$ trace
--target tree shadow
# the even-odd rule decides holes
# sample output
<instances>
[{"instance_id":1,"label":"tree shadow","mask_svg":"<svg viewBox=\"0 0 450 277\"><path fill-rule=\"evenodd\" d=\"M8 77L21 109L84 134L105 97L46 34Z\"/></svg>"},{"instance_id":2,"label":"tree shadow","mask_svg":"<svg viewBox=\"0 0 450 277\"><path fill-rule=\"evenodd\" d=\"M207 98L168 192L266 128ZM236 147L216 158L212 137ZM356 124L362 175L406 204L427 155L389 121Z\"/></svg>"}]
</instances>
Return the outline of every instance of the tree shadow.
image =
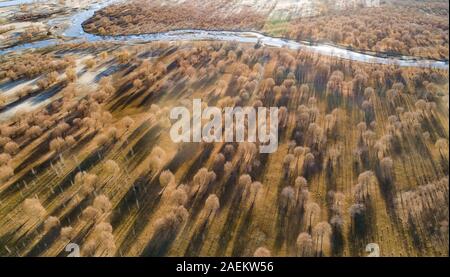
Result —
<instances>
[{"instance_id":1,"label":"tree shadow","mask_svg":"<svg viewBox=\"0 0 450 277\"><path fill-rule=\"evenodd\" d=\"M247 244L250 240L251 235L249 231L252 223L252 218L254 211L254 202L253 202L250 208L245 212L236 232L236 238L233 245L232 254L233 257L238 257L243 256L244 251L246 250Z\"/></svg>"},{"instance_id":2,"label":"tree shadow","mask_svg":"<svg viewBox=\"0 0 450 277\"><path fill-rule=\"evenodd\" d=\"M199 256L199 253L203 245L204 240L209 230L209 221L207 218L201 225L194 233L191 239L185 252L184 256L189 257L195 257Z\"/></svg>"}]
</instances>

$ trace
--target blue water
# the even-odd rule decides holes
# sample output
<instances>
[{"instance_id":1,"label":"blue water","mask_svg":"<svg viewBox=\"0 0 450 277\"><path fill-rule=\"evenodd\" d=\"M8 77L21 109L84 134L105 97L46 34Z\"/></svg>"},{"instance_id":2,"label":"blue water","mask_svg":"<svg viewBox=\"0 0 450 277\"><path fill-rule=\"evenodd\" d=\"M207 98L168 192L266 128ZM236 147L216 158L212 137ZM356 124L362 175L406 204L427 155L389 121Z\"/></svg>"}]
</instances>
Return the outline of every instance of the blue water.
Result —
<instances>
[{"instance_id":1,"label":"blue water","mask_svg":"<svg viewBox=\"0 0 450 277\"><path fill-rule=\"evenodd\" d=\"M42 2L42 0L13 0L11 1L1 1L0 4L0 8L2 7L6 7L18 5L24 4L37 3Z\"/></svg>"}]
</instances>

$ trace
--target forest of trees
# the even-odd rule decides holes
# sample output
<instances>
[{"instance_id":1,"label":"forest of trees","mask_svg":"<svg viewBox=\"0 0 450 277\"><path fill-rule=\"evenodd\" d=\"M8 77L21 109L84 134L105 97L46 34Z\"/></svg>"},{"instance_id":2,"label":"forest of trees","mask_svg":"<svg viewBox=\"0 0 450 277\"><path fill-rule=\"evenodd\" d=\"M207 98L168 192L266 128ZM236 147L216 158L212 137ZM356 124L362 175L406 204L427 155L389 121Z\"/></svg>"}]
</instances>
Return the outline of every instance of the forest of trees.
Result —
<instances>
[{"instance_id":1,"label":"forest of trees","mask_svg":"<svg viewBox=\"0 0 450 277\"><path fill-rule=\"evenodd\" d=\"M63 256L68 242L78 243L84 256L363 256L368 243L379 243L384 256L448 255L448 172L449 168L448 97L448 71L428 68L406 68L393 65L366 64L284 49L258 48L248 44L210 42L180 43L154 43L132 46L81 44L71 46L70 54L60 57L45 52L13 57L0 66L0 80L5 83L42 76L42 83L34 93L38 94L59 82L62 87L50 103L38 109L23 111L0 123L0 233L0 256ZM262 154L258 151L259 143L174 143L169 139L170 107L192 105L192 98L201 98L205 105L221 107L246 106L279 107L279 147L276 153ZM101 76L88 86L77 85L83 74ZM87 54L80 72L75 71L74 62ZM66 46L59 46L53 50L63 54Z\"/></svg>"},{"instance_id":2,"label":"forest of trees","mask_svg":"<svg viewBox=\"0 0 450 277\"><path fill-rule=\"evenodd\" d=\"M266 14L259 13L251 7L239 5L235 2L218 0L205 2L197 0L190 0L179 3L165 3L149 1L144 2L139 1L109 6L99 11L82 25L87 32L103 35L113 35L153 33L184 29L259 31L300 41L326 42L363 51L367 51L395 55L405 55L430 59L449 60L448 2L437 0L422 2L406 1L400 0L384 4L379 7L360 7L326 12L319 16L277 20Z\"/></svg>"},{"instance_id":3,"label":"forest of trees","mask_svg":"<svg viewBox=\"0 0 450 277\"><path fill-rule=\"evenodd\" d=\"M114 5L109 6L95 13L93 17L83 23L84 29L88 32L103 35L116 35L129 34L152 33L163 32L172 30L185 29L224 30L250 30L261 29L265 22L265 17L248 8L239 7L239 12L233 10L233 3L225 0L210 1L192 0L188 0L177 4L171 3L167 3L163 4L159 2L149 1L137 1Z\"/></svg>"},{"instance_id":4,"label":"forest of trees","mask_svg":"<svg viewBox=\"0 0 450 277\"><path fill-rule=\"evenodd\" d=\"M449 56L448 2L427 2L422 4L403 6L385 6L374 8L361 8L357 10L342 11L311 18L304 18L292 21L285 35L298 40L319 41L327 41L357 49L406 55L427 58L448 60Z\"/></svg>"}]
</instances>

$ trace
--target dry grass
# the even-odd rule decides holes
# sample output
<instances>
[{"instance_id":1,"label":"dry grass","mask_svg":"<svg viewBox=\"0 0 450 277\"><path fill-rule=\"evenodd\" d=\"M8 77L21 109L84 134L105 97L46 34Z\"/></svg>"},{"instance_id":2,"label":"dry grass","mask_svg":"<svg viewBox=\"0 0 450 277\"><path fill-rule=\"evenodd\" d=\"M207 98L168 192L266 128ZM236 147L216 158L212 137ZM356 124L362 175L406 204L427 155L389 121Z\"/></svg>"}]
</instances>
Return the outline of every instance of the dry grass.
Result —
<instances>
[{"instance_id":1,"label":"dry grass","mask_svg":"<svg viewBox=\"0 0 450 277\"><path fill-rule=\"evenodd\" d=\"M69 240L82 246L82 255L107 256L251 256L262 246L276 256L294 256L300 254L295 243L301 232L310 232L315 245L311 255L336 256L363 256L367 243L379 243L382 256L448 256L448 234L442 226L448 223L448 186L433 185L448 175L448 71L363 64L285 50L266 48L254 49L253 45L197 42L172 44L154 43L130 47L104 46L96 52L110 51L84 74L93 74L113 68L110 77L98 82L94 92L86 93L82 87L67 87L48 105L1 123L0 152L6 152L5 143L15 141L19 149L11 149L11 159L2 158L15 173L0 185L0 240L2 256L47 256L66 255L64 248ZM252 145L233 144L233 151L225 144L175 144L170 139L168 113L171 107L190 104L193 98L199 98L213 106L224 102L245 106L260 102L267 106L285 106L288 112L286 127L280 129L279 149L273 154L251 154ZM307 181L308 200L301 204L290 203L287 209L282 208L285 187L295 188L295 178L303 175ZM254 198L242 199L243 191L250 188L238 179L246 174L263 185ZM197 192L198 178L194 177L201 168L216 170L216 178ZM357 218L348 211L353 204L365 205L363 231L354 225ZM357 176L368 170L373 171L363 198L355 189L364 181ZM341 192L346 197L338 210L332 208L329 191ZM409 191L422 206L399 204L397 198ZM341 233L334 229L329 233L328 224L336 213L342 217ZM221 152L228 161L224 173L214 167L214 160ZM76 47L81 53L92 52L88 58L97 56L93 45L83 44ZM220 207L211 213L211 199L205 208L205 202L211 194L217 195ZM373 134L372 141L361 135L362 121ZM39 211L40 217L29 217L29 203ZM309 214L314 206L320 208L309 227ZM381 167L381 159L392 158L393 167ZM414 224L402 221L405 212L411 212ZM25 130L35 126L42 128L38 135L33 135ZM175 201L177 187L186 201ZM61 137L60 145L50 147L50 141ZM167 169L174 175L173 181L167 181L168 171L161 175ZM307 167L311 152L314 163ZM287 155L295 157L286 165ZM427 98L425 106L416 103ZM106 232L100 241L98 232ZM73 82L85 79L83 74ZM330 126L330 118L337 122Z\"/></svg>"}]
</instances>

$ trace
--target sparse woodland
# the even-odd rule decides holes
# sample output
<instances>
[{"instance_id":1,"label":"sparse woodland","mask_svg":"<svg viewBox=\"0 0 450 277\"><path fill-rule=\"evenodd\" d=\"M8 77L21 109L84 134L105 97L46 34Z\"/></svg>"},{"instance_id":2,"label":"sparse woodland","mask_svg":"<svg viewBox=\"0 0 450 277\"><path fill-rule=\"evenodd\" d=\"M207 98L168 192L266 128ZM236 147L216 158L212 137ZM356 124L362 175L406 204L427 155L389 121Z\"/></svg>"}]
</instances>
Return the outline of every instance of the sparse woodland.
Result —
<instances>
[{"instance_id":1,"label":"sparse woodland","mask_svg":"<svg viewBox=\"0 0 450 277\"><path fill-rule=\"evenodd\" d=\"M181 29L229 30L248 30L261 29L265 22L265 17L247 7L243 8L239 7L238 11L233 11L233 4L226 0L209 1L193 0L189 0L181 3L163 3L152 1L137 1L114 5L109 6L95 13L96 14L82 25L87 32L95 33L101 35L112 34L116 35L125 34L155 33Z\"/></svg>"},{"instance_id":2,"label":"sparse woodland","mask_svg":"<svg viewBox=\"0 0 450 277\"><path fill-rule=\"evenodd\" d=\"M304 18L292 21L285 32L285 36L299 40L318 41L326 41L356 49L405 55L427 58L449 60L449 48L448 13L449 7L448 2L433 2L419 4L412 6L385 6L374 8L362 8L355 10L342 11L311 18Z\"/></svg>"},{"instance_id":3,"label":"sparse woodland","mask_svg":"<svg viewBox=\"0 0 450 277\"><path fill-rule=\"evenodd\" d=\"M2 63L0 77L5 83L43 76L57 92L48 104L34 110L18 113L0 124L0 256L66 256L64 248L69 241L80 244L82 256L366 256L365 245L378 242L382 256L448 256L448 224L449 124L448 71L358 63L284 49L256 48L252 45L214 42L192 43L151 43L135 46L81 44L56 47L59 57L39 52ZM222 107L243 106L276 106L280 108L278 150L271 154L259 154L258 143L173 143L169 136L171 106L191 107L193 98L201 98L205 105ZM21 68L32 60L53 65ZM93 74L94 82L87 87L79 83ZM48 86L38 86L36 93L41 93Z\"/></svg>"},{"instance_id":4,"label":"sparse woodland","mask_svg":"<svg viewBox=\"0 0 450 277\"><path fill-rule=\"evenodd\" d=\"M238 1L207 1L189 0L181 3L150 1L137 1L109 6L99 11L91 18L82 25L87 32L104 35L138 34L163 32L172 30L187 29L259 31L300 41L321 42L326 42L358 50L395 55L405 55L428 59L449 60L448 1L435 0L418 2L403 0L395 0L377 7L365 7L336 11L331 10L316 17L294 18L290 20L276 20L247 6L240 6Z\"/></svg>"}]
</instances>

